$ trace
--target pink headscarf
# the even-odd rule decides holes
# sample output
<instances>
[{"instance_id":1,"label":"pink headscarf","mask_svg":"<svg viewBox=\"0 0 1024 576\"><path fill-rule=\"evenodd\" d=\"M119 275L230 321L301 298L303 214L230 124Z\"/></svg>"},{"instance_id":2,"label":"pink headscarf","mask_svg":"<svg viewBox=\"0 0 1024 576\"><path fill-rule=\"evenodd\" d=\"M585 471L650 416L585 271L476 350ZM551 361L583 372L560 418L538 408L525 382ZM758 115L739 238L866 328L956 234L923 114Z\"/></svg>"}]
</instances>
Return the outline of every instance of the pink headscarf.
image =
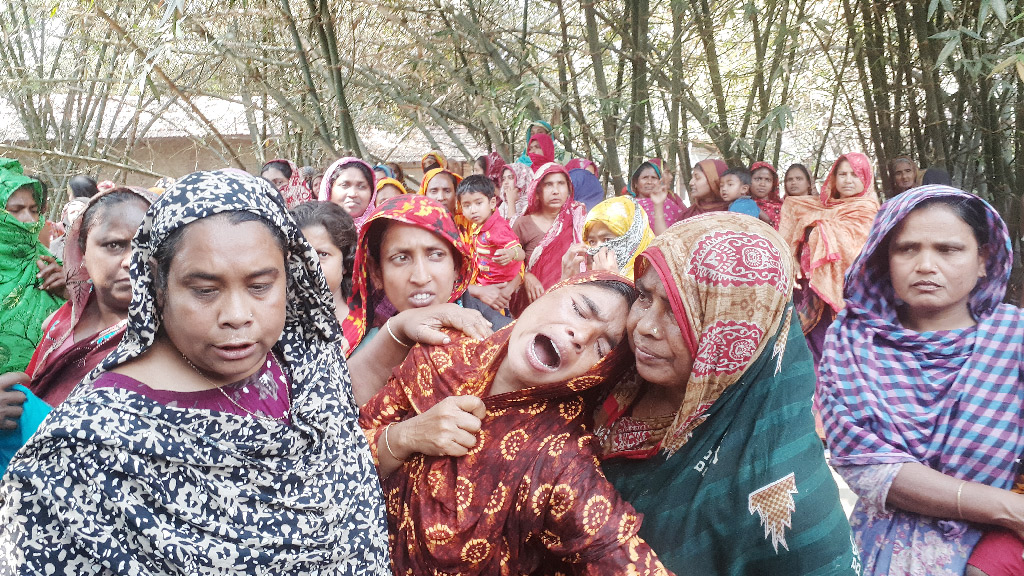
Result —
<instances>
[{"instance_id":1,"label":"pink headscarf","mask_svg":"<svg viewBox=\"0 0 1024 576\"><path fill-rule=\"evenodd\" d=\"M371 165L361 159L353 157L343 157L332 163L325 172L320 184L318 200L323 201L331 201L333 183L338 177L342 166L353 163L359 164L365 167L369 174L371 179L368 183L371 191L371 196L367 206L363 213L358 215L352 214L357 230L361 229L362 225L374 211L377 192L376 183L376 175Z\"/></svg>"},{"instance_id":2,"label":"pink headscarf","mask_svg":"<svg viewBox=\"0 0 1024 576\"><path fill-rule=\"evenodd\" d=\"M585 169L589 166L592 166L594 170L595 176L600 177L600 171L598 165L594 162L588 159L578 158L573 158L566 165L567 170L580 169Z\"/></svg>"}]
</instances>

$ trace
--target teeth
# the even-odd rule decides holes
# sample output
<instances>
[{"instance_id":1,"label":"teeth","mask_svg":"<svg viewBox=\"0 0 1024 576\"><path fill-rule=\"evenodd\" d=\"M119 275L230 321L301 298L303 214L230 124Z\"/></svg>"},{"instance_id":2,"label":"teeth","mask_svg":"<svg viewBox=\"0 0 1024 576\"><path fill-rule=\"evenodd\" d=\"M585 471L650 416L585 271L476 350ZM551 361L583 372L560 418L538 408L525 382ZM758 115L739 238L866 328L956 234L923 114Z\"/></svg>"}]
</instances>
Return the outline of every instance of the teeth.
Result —
<instances>
[{"instance_id":1,"label":"teeth","mask_svg":"<svg viewBox=\"0 0 1024 576\"><path fill-rule=\"evenodd\" d=\"M412 300L418 302L424 302L429 301L433 296L429 294L418 294L411 297Z\"/></svg>"}]
</instances>

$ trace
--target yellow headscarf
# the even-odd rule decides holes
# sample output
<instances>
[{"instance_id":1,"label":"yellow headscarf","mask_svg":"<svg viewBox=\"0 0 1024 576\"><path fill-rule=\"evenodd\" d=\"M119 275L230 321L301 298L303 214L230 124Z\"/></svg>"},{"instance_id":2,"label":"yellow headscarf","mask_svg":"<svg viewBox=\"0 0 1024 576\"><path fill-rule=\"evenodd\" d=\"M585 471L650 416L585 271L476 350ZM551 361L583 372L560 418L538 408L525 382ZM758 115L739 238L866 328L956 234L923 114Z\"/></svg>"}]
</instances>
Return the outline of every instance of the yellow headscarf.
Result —
<instances>
[{"instance_id":1,"label":"yellow headscarf","mask_svg":"<svg viewBox=\"0 0 1024 576\"><path fill-rule=\"evenodd\" d=\"M621 274L630 279L634 279L634 261L652 242L655 236L650 226L647 214L634 198L627 196L621 196L602 201L589 212L583 225L583 235L585 239L593 224L599 222L606 226L617 237L601 244L615 253Z\"/></svg>"}]
</instances>

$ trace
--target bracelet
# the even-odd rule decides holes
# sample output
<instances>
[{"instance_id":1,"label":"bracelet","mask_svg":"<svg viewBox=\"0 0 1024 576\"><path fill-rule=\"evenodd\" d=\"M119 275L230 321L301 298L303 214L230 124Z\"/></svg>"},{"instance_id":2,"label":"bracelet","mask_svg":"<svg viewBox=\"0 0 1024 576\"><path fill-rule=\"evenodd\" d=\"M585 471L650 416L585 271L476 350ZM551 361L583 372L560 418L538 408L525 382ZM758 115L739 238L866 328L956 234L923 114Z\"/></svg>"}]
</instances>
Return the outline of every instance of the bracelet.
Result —
<instances>
[{"instance_id":1,"label":"bracelet","mask_svg":"<svg viewBox=\"0 0 1024 576\"><path fill-rule=\"evenodd\" d=\"M964 519L961 507L961 501L962 491L967 481L963 480L959 485L957 490L956 501L956 505L958 517L961 521Z\"/></svg>"},{"instance_id":2,"label":"bracelet","mask_svg":"<svg viewBox=\"0 0 1024 576\"><path fill-rule=\"evenodd\" d=\"M384 436L386 447L388 451L392 458L400 462L404 462L404 460L396 456L390 446L388 435L389 428L395 423L389 423L385 429Z\"/></svg>"},{"instance_id":3,"label":"bracelet","mask_svg":"<svg viewBox=\"0 0 1024 576\"><path fill-rule=\"evenodd\" d=\"M395 342L402 346L408 348L412 345L405 343L398 339L390 327L390 317L385 323L385 327L392 338Z\"/></svg>"}]
</instances>

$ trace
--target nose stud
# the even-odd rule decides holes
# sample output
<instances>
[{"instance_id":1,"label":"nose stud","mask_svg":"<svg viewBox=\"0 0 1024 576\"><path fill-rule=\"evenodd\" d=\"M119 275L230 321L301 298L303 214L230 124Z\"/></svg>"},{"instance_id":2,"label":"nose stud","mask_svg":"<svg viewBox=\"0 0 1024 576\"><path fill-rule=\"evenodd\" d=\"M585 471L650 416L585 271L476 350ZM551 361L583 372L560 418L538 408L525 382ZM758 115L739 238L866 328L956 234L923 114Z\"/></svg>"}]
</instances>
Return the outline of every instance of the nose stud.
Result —
<instances>
[{"instance_id":1,"label":"nose stud","mask_svg":"<svg viewBox=\"0 0 1024 576\"><path fill-rule=\"evenodd\" d=\"M658 331L657 327L652 327L651 331L652 335L656 336L658 335Z\"/></svg>"}]
</instances>

